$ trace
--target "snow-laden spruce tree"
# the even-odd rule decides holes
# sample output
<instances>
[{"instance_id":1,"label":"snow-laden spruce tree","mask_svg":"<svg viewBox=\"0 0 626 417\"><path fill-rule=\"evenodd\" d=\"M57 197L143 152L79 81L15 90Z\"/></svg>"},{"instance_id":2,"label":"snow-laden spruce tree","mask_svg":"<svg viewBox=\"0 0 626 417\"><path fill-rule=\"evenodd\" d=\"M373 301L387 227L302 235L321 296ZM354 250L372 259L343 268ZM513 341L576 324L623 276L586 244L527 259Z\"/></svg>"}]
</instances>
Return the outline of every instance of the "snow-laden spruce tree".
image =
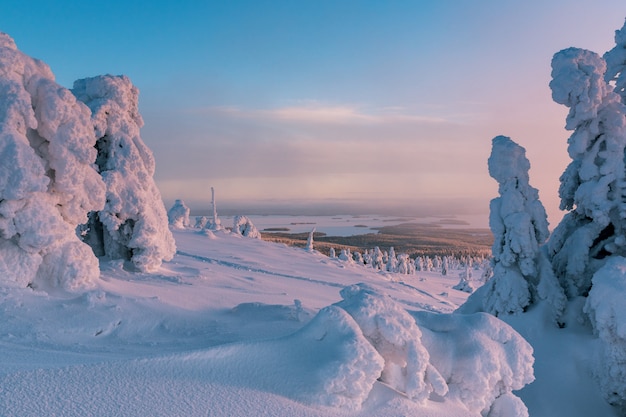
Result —
<instances>
[{"instance_id":1,"label":"snow-laden spruce tree","mask_svg":"<svg viewBox=\"0 0 626 417\"><path fill-rule=\"evenodd\" d=\"M89 109L77 101L70 91L57 84L51 71L45 63L27 56L18 50L12 38L0 31L0 285L25 287L29 285L46 288L58 286L69 290L92 285L99 276L98 261L89 247L76 236L76 226L87 221L87 212L101 209L104 203L104 184L93 166L96 157L95 144Z\"/></svg>"},{"instance_id":2,"label":"snow-laden spruce tree","mask_svg":"<svg viewBox=\"0 0 626 417\"><path fill-rule=\"evenodd\" d=\"M95 161L106 186L106 203L103 209L91 212L85 238L97 255L115 259L126 259L131 261L138 270L147 272L157 269L164 260L170 260L175 252L175 243L168 226L167 214L158 189L154 181L155 162L152 153L140 138L140 129L144 124L138 109L138 90L127 77L106 75L77 80L72 91L76 97L91 109L92 130L95 130L97 155Z\"/></svg>"},{"instance_id":3,"label":"snow-laden spruce tree","mask_svg":"<svg viewBox=\"0 0 626 417\"><path fill-rule=\"evenodd\" d=\"M169 223L172 227L180 229L190 227L190 208L186 206L183 200L177 199L174 204L167 213Z\"/></svg>"},{"instance_id":4,"label":"snow-laden spruce tree","mask_svg":"<svg viewBox=\"0 0 626 417\"><path fill-rule=\"evenodd\" d=\"M241 215L236 215L233 220L233 232L238 235L246 237L260 239L262 238L261 234L250 219L248 217Z\"/></svg>"},{"instance_id":5,"label":"snow-laden spruce tree","mask_svg":"<svg viewBox=\"0 0 626 417\"><path fill-rule=\"evenodd\" d=\"M609 255L626 253L626 192L624 154L626 143L626 109L620 97L604 79L606 66L604 59L594 52L570 47L555 54L552 63L552 80L550 84L553 100L570 108L566 121L566 129L574 131L569 139L568 154L573 159L560 178L561 184L559 191L562 210L569 210L553 233L548 244L553 269L569 297L587 294L591 286L591 277Z\"/></svg>"},{"instance_id":6,"label":"snow-laden spruce tree","mask_svg":"<svg viewBox=\"0 0 626 417\"><path fill-rule=\"evenodd\" d=\"M615 40L616 44L614 48L605 53L603 57L607 66L604 76L606 82L615 82L614 91L620 95L623 103L626 103L626 71L624 71L626 68L626 20L623 27L615 32Z\"/></svg>"},{"instance_id":7,"label":"snow-laden spruce tree","mask_svg":"<svg viewBox=\"0 0 626 417\"><path fill-rule=\"evenodd\" d=\"M546 212L538 196L538 190L529 185L529 174L530 164L525 155L525 149L506 136L498 136L492 140L492 152L488 162L489 173L499 184L499 196L491 201L489 223L495 240L492 248L493 262L493 278L485 284L481 291L475 293L477 297L482 297L483 310L496 315L521 313L538 300L546 298L553 308L557 319L565 305L565 297L550 269L545 267L548 263L540 247L549 236ZM467 279L471 272L468 262Z\"/></svg>"}]
</instances>

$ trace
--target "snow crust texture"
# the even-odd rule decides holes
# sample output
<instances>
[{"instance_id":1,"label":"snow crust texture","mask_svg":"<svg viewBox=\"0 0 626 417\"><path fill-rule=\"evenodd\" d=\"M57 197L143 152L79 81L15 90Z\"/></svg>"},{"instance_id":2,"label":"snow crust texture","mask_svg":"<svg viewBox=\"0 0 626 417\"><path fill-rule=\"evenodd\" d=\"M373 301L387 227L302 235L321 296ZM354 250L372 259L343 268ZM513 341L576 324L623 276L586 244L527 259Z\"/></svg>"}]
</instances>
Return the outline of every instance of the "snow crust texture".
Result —
<instances>
[{"instance_id":1,"label":"snow crust texture","mask_svg":"<svg viewBox=\"0 0 626 417\"><path fill-rule=\"evenodd\" d=\"M78 225L87 222L87 212L101 209L104 203L105 185L92 164L96 157L95 142L88 108L76 100L70 91L57 84L48 66L21 53L7 34L0 34L0 159L0 281L3 285L23 287L29 285L45 288L58 287L71 290L92 286L99 276L98 262L88 246L81 242L75 232Z\"/></svg>"},{"instance_id":2,"label":"snow crust texture","mask_svg":"<svg viewBox=\"0 0 626 417\"><path fill-rule=\"evenodd\" d=\"M373 289L365 285L355 285L343 289L340 294L344 300L337 305L348 311L360 326L365 336L385 359L385 367L381 376L381 380L398 390L406 393L408 397L420 402L427 400L432 392L442 396L446 394L448 389L444 380L436 369L430 364L428 352L421 343L421 332L414 320L408 313L387 296L376 293Z\"/></svg>"},{"instance_id":3,"label":"snow crust texture","mask_svg":"<svg viewBox=\"0 0 626 417\"><path fill-rule=\"evenodd\" d=\"M432 364L436 367L447 382L450 392L449 396L459 399L472 411L479 411L482 415L527 416L528 412L523 404L511 391L520 389L534 380L533 366L534 360L532 347L513 328L491 315L484 313L443 315L426 312L417 312L412 314L422 331L422 341L430 353Z\"/></svg>"},{"instance_id":4,"label":"snow crust texture","mask_svg":"<svg viewBox=\"0 0 626 417\"><path fill-rule=\"evenodd\" d=\"M144 123L138 110L138 90L126 76L115 76L105 75L75 81L72 92L92 110L91 121L97 138L96 147L98 151L96 162L106 186L106 202L104 208L91 214L86 239L98 254L113 259L129 259L139 271L155 271L164 260L171 260L175 252L175 243L168 226L168 217L158 189L154 181L155 162L152 153L141 139L139 132Z\"/></svg>"},{"instance_id":5,"label":"snow crust texture","mask_svg":"<svg viewBox=\"0 0 626 417\"><path fill-rule=\"evenodd\" d=\"M623 300L626 293L626 258L620 257L613 257L600 269L593 275L593 285L585 305L585 311L588 315L594 328L594 332L598 335L601 346L598 362L594 368L602 390L608 402L619 407L622 413L626 413L626 305Z\"/></svg>"},{"instance_id":6,"label":"snow crust texture","mask_svg":"<svg viewBox=\"0 0 626 417\"><path fill-rule=\"evenodd\" d=\"M519 334L508 325L489 314L481 313L466 315L457 314L449 315L420 312L410 314L387 295L383 295L364 283L345 287L341 292L343 300L335 305L344 309L353 317L365 336L385 361L380 380L418 402L423 402L433 397L453 399L462 403L472 412L495 416L528 416L527 410L521 400L512 394L512 390L518 390L533 381L533 349Z\"/></svg>"}]
</instances>

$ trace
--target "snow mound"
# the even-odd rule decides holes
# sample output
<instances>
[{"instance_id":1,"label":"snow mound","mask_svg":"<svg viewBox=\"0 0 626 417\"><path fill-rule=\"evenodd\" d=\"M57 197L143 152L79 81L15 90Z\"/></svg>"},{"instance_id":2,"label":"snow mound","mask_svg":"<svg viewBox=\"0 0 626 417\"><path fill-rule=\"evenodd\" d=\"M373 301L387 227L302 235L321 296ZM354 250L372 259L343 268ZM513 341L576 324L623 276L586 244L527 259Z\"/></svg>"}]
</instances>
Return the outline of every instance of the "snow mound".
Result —
<instances>
[{"instance_id":1,"label":"snow mound","mask_svg":"<svg viewBox=\"0 0 626 417\"><path fill-rule=\"evenodd\" d=\"M430 354L430 361L447 382L449 390L448 397L456 398L466 405L470 411L490 416L528 416L527 410L521 401L510 392L522 388L533 381L533 348L509 325L491 315L484 313L466 314L435 314L428 312L414 312L413 316L422 331L422 342Z\"/></svg>"},{"instance_id":2,"label":"snow mound","mask_svg":"<svg viewBox=\"0 0 626 417\"><path fill-rule=\"evenodd\" d=\"M202 354L205 362L199 365L220 379L226 379L225 383L253 388L280 395L308 404L342 408L350 410L358 410L369 394L383 368L383 359L365 338L355 321L343 310L337 307L331 306L324 308L304 327L292 335L278 339L258 342L242 343L214 348Z\"/></svg>"},{"instance_id":3,"label":"snow mound","mask_svg":"<svg viewBox=\"0 0 626 417\"><path fill-rule=\"evenodd\" d=\"M0 260L0 285L22 287L29 285L44 287L60 286L68 290L93 286L99 275L97 259L76 235L76 226L87 221L87 212L101 209L104 203L104 184L93 166L96 156L95 141L88 108L76 100L70 91L57 84L48 66L21 53L7 34L0 34L0 166Z\"/></svg>"},{"instance_id":4,"label":"snow mound","mask_svg":"<svg viewBox=\"0 0 626 417\"><path fill-rule=\"evenodd\" d=\"M85 239L90 243L97 255L115 259L128 259L142 272L156 271L164 260L171 260L175 252L175 243L168 226L167 214L154 180L155 162L152 154L140 137L139 130L144 124L138 109L138 90L127 77L106 75L75 81L72 91L78 99L88 105L92 112L92 125L97 137L96 147L98 151L96 162L106 186L106 203L104 209L91 214L89 226Z\"/></svg>"},{"instance_id":5,"label":"snow mound","mask_svg":"<svg viewBox=\"0 0 626 417\"><path fill-rule=\"evenodd\" d=\"M428 351L423 346L421 340L421 333L414 320L403 308L392 300L389 296L378 293L371 287L365 284L356 284L342 289L340 293L344 301L335 304L344 309L353 317L360 327L364 335L376 349L384 359L384 369L380 379L395 389L405 393L410 398L419 402L425 402L433 392L441 396L445 395L448 389L444 380L438 371L430 364Z\"/></svg>"},{"instance_id":6,"label":"snow mound","mask_svg":"<svg viewBox=\"0 0 626 417\"><path fill-rule=\"evenodd\" d=\"M609 403L620 407L622 412L626 412L626 305L624 301L626 294L626 259L622 257L611 257L604 266L595 273L592 280L593 284L586 302L585 309L598 336L602 347L598 364L595 368L601 389Z\"/></svg>"}]
</instances>

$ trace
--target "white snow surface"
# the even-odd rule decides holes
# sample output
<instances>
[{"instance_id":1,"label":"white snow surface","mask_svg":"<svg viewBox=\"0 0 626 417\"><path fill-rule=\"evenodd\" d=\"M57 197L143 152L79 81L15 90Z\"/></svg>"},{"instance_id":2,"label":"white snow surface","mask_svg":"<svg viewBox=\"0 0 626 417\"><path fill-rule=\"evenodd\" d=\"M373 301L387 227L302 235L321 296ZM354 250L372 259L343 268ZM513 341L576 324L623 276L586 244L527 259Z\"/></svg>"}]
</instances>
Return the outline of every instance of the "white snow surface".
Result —
<instances>
[{"instance_id":1,"label":"white snow surface","mask_svg":"<svg viewBox=\"0 0 626 417\"><path fill-rule=\"evenodd\" d=\"M0 414L4 416L217 416L395 416L420 415L433 417L526 416L526 406L531 416L618 416L604 400L590 374L586 357L595 345L590 331L559 329L542 316L541 308L511 319L535 348L537 381L515 392L532 379L530 348L506 323L485 314L449 314L465 301L467 294L453 289L459 275L428 272L406 275L377 271L312 252L221 231L208 233L191 229L173 230L178 249L176 256L153 273L129 272L121 260L101 261L101 276L96 288L81 294L8 287L0 287ZM433 391L412 401L406 387L423 387L410 393ZM377 380L385 368L397 378ZM402 365L421 373L402 376ZM393 359L397 365L395 374L389 366Z\"/></svg>"}]
</instances>

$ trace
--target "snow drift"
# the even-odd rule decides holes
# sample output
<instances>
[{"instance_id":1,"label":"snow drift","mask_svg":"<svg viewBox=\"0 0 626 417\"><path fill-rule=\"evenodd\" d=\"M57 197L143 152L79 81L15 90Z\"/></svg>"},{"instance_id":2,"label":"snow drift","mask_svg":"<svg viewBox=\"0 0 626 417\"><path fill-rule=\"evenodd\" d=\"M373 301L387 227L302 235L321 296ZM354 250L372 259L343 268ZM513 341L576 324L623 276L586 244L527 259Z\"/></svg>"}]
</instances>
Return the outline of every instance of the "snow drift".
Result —
<instances>
[{"instance_id":1,"label":"snow drift","mask_svg":"<svg viewBox=\"0 0 626 417\"><path fill-rule=\"evenodd\" d=\"M492 316L484 313L465 315L434 314L429 312L415 312L410 314L387 295L383 295L364 283L343 288L341 295L344 300L334 305L344 309L355 319L367 340L373 345L384 360L384 367L380 379L417 402L424 402L433 396L454 399L465 405L469 411L496 417L529 416L524 403L512 393L533 381L533 349L518 333L507 324Z\"/></svg>"}]
</instances>

